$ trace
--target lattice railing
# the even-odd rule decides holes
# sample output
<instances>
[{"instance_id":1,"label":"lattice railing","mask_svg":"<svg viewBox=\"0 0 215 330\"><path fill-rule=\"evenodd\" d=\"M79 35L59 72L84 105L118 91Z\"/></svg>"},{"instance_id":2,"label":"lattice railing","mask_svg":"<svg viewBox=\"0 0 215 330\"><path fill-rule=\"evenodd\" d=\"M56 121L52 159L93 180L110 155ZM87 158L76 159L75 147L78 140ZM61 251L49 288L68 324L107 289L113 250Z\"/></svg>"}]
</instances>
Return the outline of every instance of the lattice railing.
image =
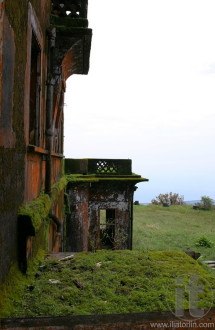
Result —
<instances>
[{"instance_id":1,"label":"lattice railing","mask_svg":"<svg viewBox=\"0 0 215 330\"><path fill-rule=\"evenodd\" d=\"M118 174L118 164L116 162L105 160L98 160L96 164L97 168L96 169L96 173L101 174Z\"/></svg>"},{"instance_id":2,"label":"lattice railing","mask_svg":"<svg viewBox=\"0 0 215 330\"><path fill-rule=\"evenodd\" d=\"M101 175L130 175L131 173L131 160L117 159L88 159L88 173L93 173Z\"/></svg>"},{"instance_id":3,"label":"lattice railing","mask_svg":"<svg viewBox=\"0 0 215 330\"><path fill-rule=\"evenodd\" d=\"M93 174L101 176L106 175L112 176L127 175L131 176L132 163L130 159L66 159L65 164L65 169L66 173L77 174Z\"/></svg>"},{"instance_id":4,"label":"lattice railing","mask_svg":"<svg viewBox=\"0 0 215 330\"><path fill-rule=\"evenodd\" d=\"M88 0L52 0L52 14L53 14L60 17L81 18L87 18L87 14Z\"/></svg>"}]
</instances>

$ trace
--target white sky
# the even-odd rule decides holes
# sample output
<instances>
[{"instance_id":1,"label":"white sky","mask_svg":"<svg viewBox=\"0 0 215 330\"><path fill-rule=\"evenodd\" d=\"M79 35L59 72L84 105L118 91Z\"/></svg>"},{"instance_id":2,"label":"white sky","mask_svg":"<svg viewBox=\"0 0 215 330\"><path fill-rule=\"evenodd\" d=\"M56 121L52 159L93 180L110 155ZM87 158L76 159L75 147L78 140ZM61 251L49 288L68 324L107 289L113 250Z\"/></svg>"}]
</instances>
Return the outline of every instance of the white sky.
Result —
<instances>
[{"instance_id":1,"label":"white sky","mask_svg":"<svg viewBox=\"0 0 215 330\"><path fill-rule=\"evenodd\" d=\"M134 198L142 202L149 202L160 193L176 192L184 196L185 200L199 199L203 194L215 199L215 153L214 149L215 133L214 125L215 121L215 0L89 0L89 23L93 31L93 35L89 76L72 76L67 82L67 91L65 101L65 157L70 158L131 158L133 165L133 171L149 179L149 183L140 183Z\"/></svg>"}]
</instances>

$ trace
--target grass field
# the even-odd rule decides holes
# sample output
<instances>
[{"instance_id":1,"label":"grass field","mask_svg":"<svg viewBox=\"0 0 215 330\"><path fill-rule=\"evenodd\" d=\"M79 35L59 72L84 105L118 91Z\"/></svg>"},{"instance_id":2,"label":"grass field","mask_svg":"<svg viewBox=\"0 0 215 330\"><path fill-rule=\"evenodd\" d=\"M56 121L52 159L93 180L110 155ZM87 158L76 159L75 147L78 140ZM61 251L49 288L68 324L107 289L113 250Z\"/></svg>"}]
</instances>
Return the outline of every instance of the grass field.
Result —
<instances>
[{"instance_id":1,"label":"grass field","mask_svg":"<svg viewBox=\"0 0 215 330\"><path fill-rule=\"evenodd\" d=\"M182 251L188 249L190 249L201 253L201 258L204 260L215 260L215 244L213 248L198 247L194 244L202 235L215 243L215 211L192 210L192 206L173 206L167 207L153 205L145 206L139 205L141 206L134 206L134 220L133 243L133 250L140 250L144 249L149 250L153 250L166 251L171 250Z\"/></svg>"}]
</instances>

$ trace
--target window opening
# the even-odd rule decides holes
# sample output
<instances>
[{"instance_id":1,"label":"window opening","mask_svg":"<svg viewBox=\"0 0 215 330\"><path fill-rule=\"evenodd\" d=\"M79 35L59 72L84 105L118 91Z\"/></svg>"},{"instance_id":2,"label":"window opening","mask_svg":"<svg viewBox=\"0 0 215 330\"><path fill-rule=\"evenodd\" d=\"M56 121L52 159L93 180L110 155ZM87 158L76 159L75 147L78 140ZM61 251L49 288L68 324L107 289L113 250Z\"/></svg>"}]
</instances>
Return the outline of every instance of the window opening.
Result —
<instances>
[{"instance_id":1,"label":"window opening","mask_svg":"<svg viewBox=\"0 0 215 330\"><path fill-rule=\"evenodd\" d=\"M30 84L30 101L29 124L29 144L35 145L38 146L40 145L40 102L41 80L41 50L38 43L34 33L32 33L31 54L31 61Z\"/></svg>"},{"instance_id":2,"label":"window opening","mask_svg":"<svg viewBox=\"0 0 215 330\"><path fill-rule=\"evenodd\" d=\"M100 245L101 249L114 249L115 245L115 209L100 209Z\"/></svg>"}]
</instances>

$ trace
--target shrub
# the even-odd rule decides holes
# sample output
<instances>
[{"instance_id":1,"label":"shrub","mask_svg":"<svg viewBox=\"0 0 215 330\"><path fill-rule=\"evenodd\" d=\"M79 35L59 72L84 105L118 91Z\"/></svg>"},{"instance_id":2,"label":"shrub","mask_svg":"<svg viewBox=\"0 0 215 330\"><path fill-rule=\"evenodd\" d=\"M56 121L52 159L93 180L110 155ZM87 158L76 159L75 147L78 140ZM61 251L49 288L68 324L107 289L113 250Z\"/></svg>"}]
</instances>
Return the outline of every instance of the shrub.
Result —
<instances>
[{"instance_id":1,"label":"shrub","mask_svg":"<svg viewBox=\"0 0 215 330\"><path fill-rule=\"evenodd\" d=\"M183 205L184 203L184 196L179 196L179 194L170 192L169 195L170 205Z\"/></svg>"},{"instance_id":2,"label":"shrub","mask_svg":"<svg viewBox=\"0 0 215 330\"><path fill-rule=\"evenodd\" d=\"M158 200L154 199L152 199L151 202L153 205L159 205L160 204Z\"/></svg>"},{"instance_id":3,"label":"shrub","mask_svg":"<svg viewBox=\"0 0 215 330\"><path fill-rule=\"evenodd\" d=\"M198 205L200 209L207 210L211 210L213 207L213 201L210 197L206 196L202 196L201 198L201 202Z\"/></svg>"},{"instance_id":4,"label":"shrub","mask_svg":"<svg viewBox=\"0 0 215 330\"><path fill-rule=\"evenodd\" d=\"M212 248L214 245L214 243L205 236L202 236L196 241L195 245L199 247L201 247Z\"/></svg>"},{"instance_id":5,"label":"shrub","mask_svg":"<svg viewBox=\"0 0 215 330\"><path fill-rule=\"evenodd\" d=\"M152 199L151 203L155 205L167 205L165 204L172 205L183 205L184 203L184 197L179 195L180 194L170 192L168 195L168 193L164 194L160 194L155 198L157 199Z\"/></svg>"}]
</instances>

